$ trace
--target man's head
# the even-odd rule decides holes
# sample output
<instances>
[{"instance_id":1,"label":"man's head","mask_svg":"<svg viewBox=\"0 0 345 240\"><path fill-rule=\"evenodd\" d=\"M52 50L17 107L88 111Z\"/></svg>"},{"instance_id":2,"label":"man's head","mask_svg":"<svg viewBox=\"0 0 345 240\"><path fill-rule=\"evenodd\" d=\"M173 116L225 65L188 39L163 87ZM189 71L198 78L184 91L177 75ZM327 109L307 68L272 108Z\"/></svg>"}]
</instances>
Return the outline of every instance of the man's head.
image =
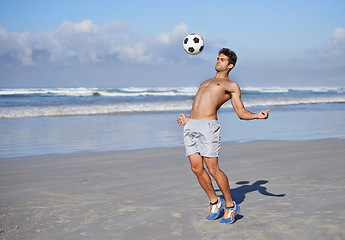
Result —
<instances>
[{"instance_id":1,"label":"man's head","mask_svg":"<svg viewBox=\"0 0 345 240\"><path fill-rule=\"evenodd\" d=\"M222 54L223 54L228 57L228 65L232 64L233 65L230 70L231 71L234 67L237 61L237 57L234 51L231 50L227 48L223 48L219 51L218 56Z\"/></svg>"}]
</instances>

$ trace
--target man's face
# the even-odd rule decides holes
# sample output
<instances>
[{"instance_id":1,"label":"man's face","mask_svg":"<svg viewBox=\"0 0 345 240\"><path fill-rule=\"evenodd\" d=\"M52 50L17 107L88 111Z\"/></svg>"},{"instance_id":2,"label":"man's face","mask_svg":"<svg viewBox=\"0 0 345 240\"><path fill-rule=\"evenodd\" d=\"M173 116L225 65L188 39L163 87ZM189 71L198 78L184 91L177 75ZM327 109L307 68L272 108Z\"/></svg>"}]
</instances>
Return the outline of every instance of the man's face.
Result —
<instances>
[{"instance_id":1,"label":"man's face","mask_svg":"<svg viewBox=\"0 0 345 240\"><path fill-rule=\"evenodd\" d=\"M229 64L228 59L229 58L225 55L221 53L219 56L218 56L216 65L215 70L218 72L223 71L227 71L233 67L233 64Z\"/></svg>"}]
</instances>

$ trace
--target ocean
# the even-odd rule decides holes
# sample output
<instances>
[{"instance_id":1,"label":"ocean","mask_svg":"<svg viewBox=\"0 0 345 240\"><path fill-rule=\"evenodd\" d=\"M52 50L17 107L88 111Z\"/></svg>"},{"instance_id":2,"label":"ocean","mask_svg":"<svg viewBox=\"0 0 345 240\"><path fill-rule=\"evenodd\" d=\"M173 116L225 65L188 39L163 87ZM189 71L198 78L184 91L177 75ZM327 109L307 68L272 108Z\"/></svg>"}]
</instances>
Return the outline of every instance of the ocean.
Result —
<instances>
[{"instance_id":1,"label":"ocean","mask_svg":"<svg viewBox=\"0 0 345 240\"><path fill-rule=\"evenodd\" d=\"M189 114L194 96L198 87L153 87L141 88L137 87L119 88L81 88L22 88L0 89L0 127L1 131L0 148L0 158L27 156L33 155L71 153L88 151L93 152L141 149L148 148L183 146L182 132L184 128L177 125L176 119L180 113ZM222 130L222 141L230 141L243 142L265 140L309 140L327 138L345 138L345 87L244 87L242 91L242 99L247 110L257 112L266 109L271 110L269 119L265 120L242 121L238 119L232 107L230 102L223 105L218 115Z\"/></svg>"}]
</instances>

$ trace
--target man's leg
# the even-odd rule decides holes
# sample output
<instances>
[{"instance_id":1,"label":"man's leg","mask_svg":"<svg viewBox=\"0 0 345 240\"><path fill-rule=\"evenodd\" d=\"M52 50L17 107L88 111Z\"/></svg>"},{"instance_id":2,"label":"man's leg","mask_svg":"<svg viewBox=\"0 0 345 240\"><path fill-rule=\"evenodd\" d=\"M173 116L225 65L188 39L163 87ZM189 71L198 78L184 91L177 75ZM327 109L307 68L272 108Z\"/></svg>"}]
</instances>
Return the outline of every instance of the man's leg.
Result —
<instances>
[{"instance_id":1,"label":"man's leg","mask_svg":"<svg viewBox=\"0 0 345 240\"><path fill-rule=\"evenodd\" d=\"M196 176L199 182L199 183L209 197L211 203L217 202L218 198L213 187L211 179L209 175L204 167L203 163L203 159L201 155L197 153L196 153L189 156L190 164L191 164L191 168L193 172Z\"/></svg>"},{"instance_id":2,"label":"man's leg","mask_svg":"<svg viewBox=\"0 0 345 240\"><path fill-rule=\"evenodd\" d=\"M231 195L230 189L229 182L227 177L223 171L219 169L218 158L210 158L204 157L204 160L207 167L208 171L216 181L223 195L226 202L226 206L228 207L232 207L233 205L233 201Z\"/></svg>"}]
</instances>

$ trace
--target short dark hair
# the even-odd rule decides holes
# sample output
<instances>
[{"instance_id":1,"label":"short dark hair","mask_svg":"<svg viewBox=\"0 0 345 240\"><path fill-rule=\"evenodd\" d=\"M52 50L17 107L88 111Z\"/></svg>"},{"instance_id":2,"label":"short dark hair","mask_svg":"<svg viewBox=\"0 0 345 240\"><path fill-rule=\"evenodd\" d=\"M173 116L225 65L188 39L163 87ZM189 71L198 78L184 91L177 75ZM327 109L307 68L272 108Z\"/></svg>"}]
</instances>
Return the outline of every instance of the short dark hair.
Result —
<instances>
[{"instance_id":1,"label":"short dark hair","mask_svg":"<svg viewBox=\"0 0 345 240\"><path fill-rule=\"evenodd\" d=\"M223 54L227 56L228 58L228 63L229 65L232 64L235 66L235 65L237 61L237 56L234 51L231 50L227 48L223 48L220 50L218 55Z\"/></svg>"}]
</instances>

